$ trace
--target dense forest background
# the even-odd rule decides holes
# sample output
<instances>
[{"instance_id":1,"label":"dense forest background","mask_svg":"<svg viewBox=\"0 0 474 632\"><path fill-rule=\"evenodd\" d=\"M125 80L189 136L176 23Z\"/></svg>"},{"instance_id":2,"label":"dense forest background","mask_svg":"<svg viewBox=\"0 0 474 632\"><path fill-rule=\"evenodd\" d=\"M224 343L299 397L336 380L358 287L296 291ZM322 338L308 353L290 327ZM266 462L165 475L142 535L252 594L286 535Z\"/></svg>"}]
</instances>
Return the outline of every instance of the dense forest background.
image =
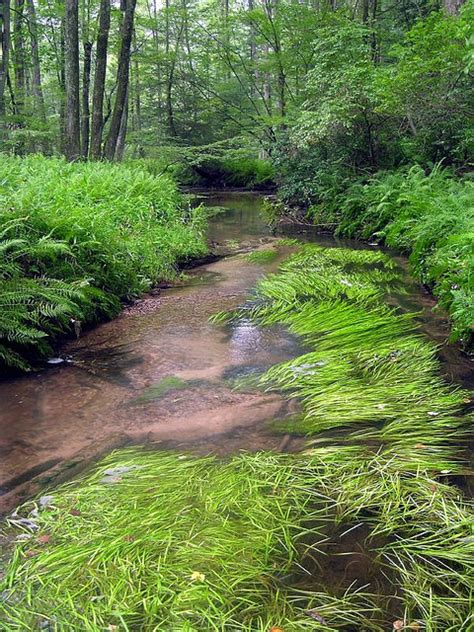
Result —
<instances>
[{"instance_id":1,"label":"dense forest background","mask_svg":"<svg viewBox=\"0 0 474 632\"><path fill-rule=\"evenodd\" d=\"M284 175L297 169L306 181L308 172L326 179L342 169L373 170L412 161L430 164L440 161L465 168L472 145L473 62L472 5L458 0L339 0L249 0L241 1L219 0L121 0L120 4L105 0L1 0L0 111L3 149L20 155L32 152L65 155L68 159L142 157L163 158L172 147L213 145L216 152L226 149L248 149L251 156L270 157ZM298 194L301 198L301 180L297 180Z\"/></svg>"}]
</instances>

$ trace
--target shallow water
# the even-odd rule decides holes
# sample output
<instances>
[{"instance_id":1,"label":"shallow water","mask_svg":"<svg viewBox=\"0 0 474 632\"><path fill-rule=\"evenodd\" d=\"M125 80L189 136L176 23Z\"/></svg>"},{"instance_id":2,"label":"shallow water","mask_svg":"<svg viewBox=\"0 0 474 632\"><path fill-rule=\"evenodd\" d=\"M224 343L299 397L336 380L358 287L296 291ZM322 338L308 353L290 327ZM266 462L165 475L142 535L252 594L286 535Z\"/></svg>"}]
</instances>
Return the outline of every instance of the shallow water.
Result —
<instances>
[{"instance_id":1,"label":"shallow water","mask_svg":"<svg viewBox=\"0 0 474 632\"><path fill-rule=\"evenodd\" d=\"M275 395L234 388L236 379L257 373L272 365L300 354L302 350L297 339L281 328L261 329L246 320L225 328L208 323L209 317L217 311L231 309L243 303L260 277L277 268L284 254L267 265L248 262L244 252L264 246L275 239L259 214L262 197L240 193L219 193L202 199L210 206L225 206L228 210L215 216L210 224L209 238L217 252L238 252L190 271L182 285L147 296L126 310L116 319L82 335L80 339L64 346L57 354L66 361L36 374L0 383L0 512L8 511L19 502L53 480L57 482L72 475L106 451L129 443L197 450L201 452L231 453L243 449L281 449L282 437L268 430L265 421L293 413L296 405ZM391 300L404 308L421 310L420 319L425 330L441 343L447 337L444 315L432 316L432 299L406 278L408 293L392 296ZM443 346L442 352L446 374L452 379L467 383L472 377L472 362L452 346ZM331 237L307 232L304 237L328 246L340 244ZM284 449L297 449L298 443L294 441ZM344 246L357 247L361 245L344 242Z\"/></svg>"}]
</instances>

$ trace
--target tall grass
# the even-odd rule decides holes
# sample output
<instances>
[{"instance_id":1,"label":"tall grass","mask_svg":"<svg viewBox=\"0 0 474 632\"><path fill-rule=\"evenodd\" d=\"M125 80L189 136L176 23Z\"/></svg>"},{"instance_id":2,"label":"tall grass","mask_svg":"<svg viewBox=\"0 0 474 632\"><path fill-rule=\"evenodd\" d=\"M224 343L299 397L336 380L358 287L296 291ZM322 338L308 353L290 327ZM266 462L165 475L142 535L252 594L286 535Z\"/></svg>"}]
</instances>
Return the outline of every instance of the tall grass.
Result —
<instances>
[{"instance_id":1,"label":"tall grass","mask_svg":"<svg viewBox=\"0 0 474 632\"><path fill-rule=\"evenodd\" d=\"M34 156L26 158L2 158L0 165L0 302L5 309L0 322L0 364L26 368L30 359L48 352L47 342L57 334L72 328L71 320L85 324L113 315L120 309L120 303L144 291L161 279L174 277L178 263L205 252L202 212L184 207L174 184L168 177L153 177L141 169L107 164L69 164L61 160Z\"/></svg>"},{"instance_id":2,"label":"tall grass","mask_svg":"<svg viewBox=\"0 0 474 632\"><path fill-rule=\"evenodd\" d=\"M348 237L376 238L397 249L410 254L410 262L413 273L421 282L431 287L441 306L447 310L451 318L453 339L460 339L468 346L473 341L474 308L474 184L470 178L455 179L449 171L436 166L428 175L419 167L415 166L408 170L381 172L364 182L354 183L345 189L326 192L323 204L310 209L310 215L318 217L318 221L338 224L337 234Z\"/></svg>"}]
</instances>

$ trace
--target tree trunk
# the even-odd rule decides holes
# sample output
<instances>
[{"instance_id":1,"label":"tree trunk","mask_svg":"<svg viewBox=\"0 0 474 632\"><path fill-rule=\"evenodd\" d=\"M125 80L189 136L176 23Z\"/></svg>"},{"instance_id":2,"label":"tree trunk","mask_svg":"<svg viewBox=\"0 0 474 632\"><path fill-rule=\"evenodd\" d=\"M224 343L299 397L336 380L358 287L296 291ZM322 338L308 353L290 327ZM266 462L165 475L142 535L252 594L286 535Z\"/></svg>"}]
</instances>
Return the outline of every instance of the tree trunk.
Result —
<instances>
[{"instance_id":1,"label":"tree trunk","mask_svg":"<svg viewBox=\"0 0 474 632\"><path fill-rule=\"evenodd\" d=\"M117 140L115 156L115 160L118 162L122 161L124 155L126 134L127 132L128 121L129 99L129 90L127 90L127 95L125 104L122 115L119 132Z\"/></svg>"},{"instance_id":2,"label":"tree trunk","mask_svg":"<svg viewBox=\"0 0 474 632\"><path fill-rule=\"evenodd\" d=\"M86 40L83 45L84 51L83 74L82 97L82 124L81 128L82 148L82 156L87 159L89 150L90 122L90 109L89 102L90 80L92 49L92 43Z\"/></svg>"},{"instance_id":3,"label":"tree trunk","mask_svg":"<svg viewBox=\"0 0 474 632\"><path fill-rule=\"evenodd\" d=\"M21 113L24 107L25 91L25 58L24 35L23 29L24 11L24 0L15 0L14 27L14 41L13 56L15 76L15 109L17 114Z\"/></svg>"},{"instance_id":4,"label":"tree trunk","mask_svg":"<svg viewBox=\"0 0 474 632\"><path fill-rule=\"evenodd\" d=\"M80 145L80 109L79 86L79 54L78 13L78 0L66 0L65 9L65 85L66 101L65 124L65 153L66 157L70 162L80 157L81 150Z\"/></svg>"},{"instance_id":5,"label":"tree trunk","mask_svg":"<svg viewBox=\"0 0 474 632\"><path fill-rule=\"evenodd\" d=\"M27 8L29 27L32 64L32 91L35 103L35 108L41 120L45 120L45 107L42 86L39 52L38 42L37 25L36 12L34 4L34 0L27 0Z\"/></svg>"},{"instance_id":6,"label":"tree trunk","mask_svg":"<svg viewBox=\"0 0 474 632\"><path fill-rule=\"evenodd\" d=\"M7 81L9 64L10 42L10 0L0 0L0 76L0 117L4 117L6 113L6 106L5 93L7 85Z\"/></svg>"},{"instance_id":7,"label":"tree trunk","mask_svg":"<svg viewBox=\"0 0 474 632\"><path fill-rule=\"evenodd\" d=\"M109 31L110 27L110 0L101 0L99 16L99 27L96 48L96 58L92 112L92 124L90 154L91 158L97 159L101 159L103 120L103 108L107 61L107 55Z\"/></svg>"},{"instance_id":8,"label":"tree trunk","mask_svg":"<svg viewBox=\"0 0 474 632\"><path fill-rule=\"evenodd\" d=\"M461 7L464 4L465 0L444 0L444 4L445 10L449 15L458 15Z\"/></svg>"},{"instance_id":9,"label":"tree trunk","mask_svg":"<svg viewBox=\"0 0 474 632\"><path fill-rule=\"evenodd\" d=\"M104 149L104 157L109 160L113 160L115 155L124 110L126 106L129 80L130 64L130 53L133 29L134 13L136 4L136 0L124 0L125 6L125 11L122 23L121 32L121 43L118 68L117 73L117 89L115 102L110 124L109 132Z\"/></svg>"}]
</instances>

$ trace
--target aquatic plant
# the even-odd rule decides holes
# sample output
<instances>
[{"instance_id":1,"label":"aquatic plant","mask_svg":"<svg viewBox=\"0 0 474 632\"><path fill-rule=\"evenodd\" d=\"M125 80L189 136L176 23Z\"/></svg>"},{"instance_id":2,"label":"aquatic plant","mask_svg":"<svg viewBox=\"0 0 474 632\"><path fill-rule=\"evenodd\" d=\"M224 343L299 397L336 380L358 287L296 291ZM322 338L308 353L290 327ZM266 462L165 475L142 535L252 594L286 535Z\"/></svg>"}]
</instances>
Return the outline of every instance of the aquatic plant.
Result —
<instances>
[{"instance_id":1,"label":"aquatic plant","mask_svg":"<svg viewBox=\"0 0 474 632\"><path fill-rule=\"evenodd\" d=\"M266 632L274 626L287 630L359 630L384 632L396 619L433 631L469 629L472 546L470 511L455 489L422 471L404 472L395 457L358 446L312 448L302 455L242 454L227 461L163 452L123 450L108 456L91 474L23 507L11 519L5 533L17 539L1 588L0 613L9 630L35 630L39 624L57 630L78 628L92 631L118 625L118 629L239 630ZM371 554L372 580L362 573L353 581L340 576L336 585L318 569L332 555L346 556L348 570L362 544Z\"/></svg>"},{"instance_id":2,"label":"aquatic plant","mask_svg":"<svg viewBox=\"0 0 474 632\"><path fill-rule=\"evenodd\" d=\"M37 529L17 547L2 587L7 591L0 605L1 618L13 630L32 630L40 623L48 622L54 631L68 628L95 631L116 624L120 629L219 630L267 630L273 625L284 625L294 614L284 596L285 588L276 580L292 568L299 540L305 533L300 521L312 513L307 505L308 492L302 489L292 467L276 456L262 454L237 457L226 463L220 463L213 458L195 458L169 453L122 451L107 458L94 473L79 483L68 484L54 493L54 502L33 519Z\"/></svg>"},{"instance_id":3,"label":"aquatic plant","mask_svg":"<svg viewBox=\"0 0 474 632\"><path fill-rule=\"evenodd\" d=\"M468 438L470 417L462 413L470 394L442 380L435 346L419 334L413 316L383 305L382 296L391 289L390 274L396 284L396 272L390 264L388 281L385 285L384 269L372 268L375 262L383 266L386 254L304 246L280 267L279 271L261 281L251 302L231 316L253 318L261 325L284 324L314 350L268 370L259 381L263 388L274 389L301 402L303 412L271 425L280 431L310 436L302 464L318 482L314 493L322 502L320 521L339 522L370 527L368 541L395 591L392 597L398 605L398 624L406 628L438 631L468 630L472 622L472 508L453 486L440 481L444 476L469 472L461 451ZM350 291L341 291L341 279L347 280L350 267ZM338 602L336 608L353 610ZM382 534L384 544L375 543Z\"/></svg>"},{"instance_id":4,"label":"aquatic plant","mask_svg":"<svg viewBox=\"0 0 474 632\"><path fill-rule=\"evenodd\" d=\"M269 263L278 257L278 251L274 248L268 248L256 250L247 255L247 260L252 263L261 264Z\"/></svg>"}]
</instances>

